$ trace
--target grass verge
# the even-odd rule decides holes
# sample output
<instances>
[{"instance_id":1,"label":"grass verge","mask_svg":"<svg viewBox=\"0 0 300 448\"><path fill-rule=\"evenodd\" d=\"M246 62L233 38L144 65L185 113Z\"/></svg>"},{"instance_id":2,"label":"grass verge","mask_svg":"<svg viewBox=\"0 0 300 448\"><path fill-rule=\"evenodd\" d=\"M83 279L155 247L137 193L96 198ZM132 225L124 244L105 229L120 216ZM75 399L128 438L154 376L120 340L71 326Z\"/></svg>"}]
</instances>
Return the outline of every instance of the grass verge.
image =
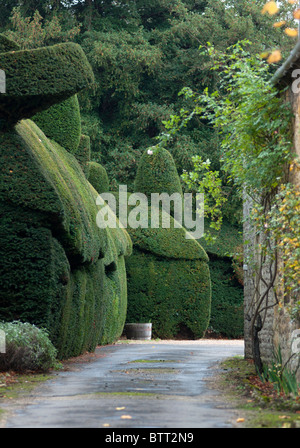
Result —
<instances>
[{"instance_id":1,"label":"grass verge","mask_svg":"<svg viewBox=\"0 0 300 448\"><path fill-rule=\"evenodd\" d=\"M218 386L226 397L240 413L239 417L236 421L238 427L249 428L300 428L300 396L294 398L278 394L271 383L263 383L257 375L253 362L242 357L235 357L226 360L220 364L221 370L217 380Z\"/></svg>"},{"instance_id":2,"label":"grass verge","mask_svg":"<svg viewBox=\"0 0 300 448\"><path fill-rule=\"evenodd\" d=\"M5 372L0 374L0 423L6 412L5 409L1 408L1 404L13 402L13 401L21 398L28 394L36 387L43 382L50 379L50 374L42 373L33 373L29 372L27 373L21 374L14 372Z\"/></svg>"}]
</instances>

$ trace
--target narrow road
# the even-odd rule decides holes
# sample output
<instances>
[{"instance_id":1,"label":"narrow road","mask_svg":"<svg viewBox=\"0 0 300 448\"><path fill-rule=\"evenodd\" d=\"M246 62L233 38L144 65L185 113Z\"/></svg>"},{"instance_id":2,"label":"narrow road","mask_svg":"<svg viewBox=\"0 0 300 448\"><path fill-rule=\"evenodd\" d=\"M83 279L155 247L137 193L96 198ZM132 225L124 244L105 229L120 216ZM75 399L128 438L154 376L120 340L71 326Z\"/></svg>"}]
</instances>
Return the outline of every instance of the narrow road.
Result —
<instances>
[{"instance_id":1,"label":"narrow road","mask_svg":"<svg viewBox=\"0 0 300 448\"><path fill-rule=\"evenodd\" d=\"M222 397L212 386L215 364L226 358L243 354L244 346L242 341L203 341L168 342L156 341L122 343L115 345L98 348L95 356L91 362L74 364L70 370L56 374L48 381L36 389L26 402L14 409L10 405L9 412L4 428L195 428L230 428L236 416L235 410L222 401Z\"/></svg>"}]
</instances>

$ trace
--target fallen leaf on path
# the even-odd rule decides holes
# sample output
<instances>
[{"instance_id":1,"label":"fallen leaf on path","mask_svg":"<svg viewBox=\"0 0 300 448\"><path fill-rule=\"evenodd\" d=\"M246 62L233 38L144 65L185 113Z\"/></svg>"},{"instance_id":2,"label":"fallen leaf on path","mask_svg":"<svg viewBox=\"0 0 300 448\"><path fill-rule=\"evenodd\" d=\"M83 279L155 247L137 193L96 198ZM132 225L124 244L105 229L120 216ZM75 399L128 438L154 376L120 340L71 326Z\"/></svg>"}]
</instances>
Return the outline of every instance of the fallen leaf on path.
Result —
<instances>
[{"instance_id":1,"label":"fallen leaf on path","mask_svg":"<svg viewBox=\"0 0 300 448\"><path fill-rule=\"evenodd\" d=\"M123 410L126 408L124 407L116 407L117 412L118 411Z\"/></svg>"},{"instance_id":2,"label":"fallen leaf on path","mask_svg":"<svg viewBox=\"0 0 300 448\"><path fill-rule=\"evenodd\" d=\"M133 418L129 415L122 415L121 419L131 419Z\"/></svg>"}]
</instances>

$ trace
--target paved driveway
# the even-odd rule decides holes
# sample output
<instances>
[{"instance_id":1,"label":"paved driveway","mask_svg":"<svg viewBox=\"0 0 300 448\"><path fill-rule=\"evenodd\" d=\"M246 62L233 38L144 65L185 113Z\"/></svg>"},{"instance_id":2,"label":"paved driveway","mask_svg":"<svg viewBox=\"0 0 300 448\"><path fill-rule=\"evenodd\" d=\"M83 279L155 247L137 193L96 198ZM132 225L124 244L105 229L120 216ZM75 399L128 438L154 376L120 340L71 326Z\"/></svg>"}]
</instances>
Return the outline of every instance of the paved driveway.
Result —
<instances>
[{"instance_id":1,"label":"paved driveway","mask_svg":"<svg viewBox=\"0 0 300 448\"><path fill-rule=\"evenodd\" d=\"M173 341L157 342L153 341L130 343L123 342L118 344L99 348L92 362L72 365L72 369L57 374L37 389L23 407L14 410L14 414L7 418L5 428L224 428L229 428L236 417L235 410L230 408L222 399L218 392L211 387L216 364L225 358L243 354L244 346L242 341L222 341L202 340L179 342Z\"/></svg>"}]
</instances>

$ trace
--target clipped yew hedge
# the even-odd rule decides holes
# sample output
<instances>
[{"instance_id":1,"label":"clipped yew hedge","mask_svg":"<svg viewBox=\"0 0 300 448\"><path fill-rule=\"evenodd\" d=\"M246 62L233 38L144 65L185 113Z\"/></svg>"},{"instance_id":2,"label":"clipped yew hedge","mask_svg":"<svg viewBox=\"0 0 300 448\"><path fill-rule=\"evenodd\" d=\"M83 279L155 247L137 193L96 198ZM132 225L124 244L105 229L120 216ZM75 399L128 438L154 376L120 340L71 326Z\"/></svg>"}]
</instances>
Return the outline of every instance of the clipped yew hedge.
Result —
<instances>
[{"instance_id":1,"label":"clipped yew hedge","mask_svg":"<svg viewBox=\"0 0 300 448\"><path fill-rule=\"evenodd\" d=\"M12 41L2 34L0 34L0 53L3 53L11 51L16 51L20 50L20 47L16 42Z\"/></svg>"},{"instance_id":2,"label":"clipped yew hedge","mask_svg":"<svg viewBox=\"0 0 300 448\"><path fill-rule=\"evenodd\" d=\"M134 192L146 194L148 197L153 193L167 193L169 194L178 193L182 196L182 188L181 183L174 160L170 152L165 149L161 149L150 155L147 150L142 156L137 171L134 188Z\"/></svg>"},{"instance_id":3,"label":"clipped yew hedge","mask_svg":"<svg viewBox=\"0 0 300 448\"><path fill-rule=\"evenodd\" d=\"M244 293L242 271L242 266L237 265L234 255L240 250L243 245L243 240L242 231L228 222L224 221L220 231L211 231L216 240L212 243L209 243L203 239L199 240L200 244L204 247L210 259L210 267L212 283L212 303L210 329L215 333L230 338L239 338L243 337L244 331ZM207 227L210 224L206 223Z\"/></svg>"},{"instance_id":4,"label":"clipped yew hedge","mask_svg":"<svg viewBox=\"0 0 300 448\"><path fill-rule=\"evenodd\" d=\"M31 120L20 122L13 133L0 133L0 144L7 149L0 159L0 210L3 217L0 226L0 319L7 321L19 319L46 328L61 358L75 356L87 350L92 351L97 345L112 342L121 335L125 321L127 305L126 274L123 256L131 254L131 242L123 229L101 230L96 225L96 216L99 211L96 205L97 193L87 181L75 157L57 144L47 139L40 129Z\"/></svg>"},{"instance_id":5,"label":"clipped yew hedge","mask_svg":"<svg viewBox=\"0 0 300 448\"><path fill-rule=\"evenodd\" d=\"M0 66L4 68L8 76L8 94L1 96L0 119L2 126L0 130L0 240L0 321L17 321L26 322L46 329L60 359L76 356L86 351L93 351L98 344L106 344L115 341L122 333L126 317L127 299L125 257L130 255L132 246L129 236L123 229L99 229L95 219L102 210L95 204L98 193L87 180L82 166L74 155L59 143L63 144L66 136L71 136L69 149L74 146L89 143L80 134L80 117L75 98L68 100L92 80L92 72L80 47L72 43L37 50L0 53ZM68 119L63 123L64 115L59 119L55 112L59 107L47 112L48 122L43 124L45 133L32 121L23 119L67 99L60 107L68 107ZM72 137L72 127L77 131Z\"/></svg>"},{"instance_id":6,"label":"clipped yew hedge","mask_svg":"<svg viewBox=\"0 0 300 448\"><path fill-rule=\"evenodd\" d=\"M54 140L70 152L74 154L76 153L81 139L81 128L80 109L77 95L75 95L62 102L63 103L56 104L48 109L39 113L33 117L33 121L38 125L48 138Z\"/></svg>"},{"instance_id":7,"label":"clipped yew hedge","mask_svg":"<svg viewBox=\"0 0 300 448\"><path fill-rule=\"evenodd\" d=\"M209 325L211 308L211 280L207 254L198 242L194 239L186 239L187 232L182 226L176 227L174 219L170 216L170 229L161 228L151 229L151 214L149 209L149 224L148 228L127 229L133 244L133 252L131 256L126 258L128 298L127 323L152 322L153 336L163 339L174 338L183 333L192 338L202 338ZM160 223L163 215L167 213L159 209ZM134 207L128 206L128 216ZM118 194L114 193L117 200L118 209Z\"/></svg>"},{"instance_id":8,"label":"clipped yew hedge","mask_svg":"<svg viewBox=\"0 0 300 448\"><path fill-rule=\"evenodd\" d=\"M89 166L89 170L88 179L89 181L93 186L99 194L105 193L109 191L109 180L106 169L100 164L96 162L93 161L88 164Z\"/></svg>"},{"instance_id":9,"label":"clipped yew hedge","mask_svg":"<svg viewBox=\"0 0 300 448\"><path fill-rule=\"evenodd\" d=\"M90 137L85 135L81 135L79 145L75 154L75 156L79 163L86 177L88 178L90 169L90 165L89 164L91 157L91 144Z\"/></svg>"},{"instance_id":10,"label":"clipped yew hedge","mask_svg":"<svg viewBox=\"0 0 300 448\"><path fill-rule=\"evenodd\" d=\"M65 43L52 46L30 50L19 50L0 53L0 68L6 72L6 83L7 93L1 94L0 111L0 118L3 128L13 127L20 119L29 118L46 109L71 97L94 82L94 74L81 47L74 43Z\"/></svg>"}]
</instances>

